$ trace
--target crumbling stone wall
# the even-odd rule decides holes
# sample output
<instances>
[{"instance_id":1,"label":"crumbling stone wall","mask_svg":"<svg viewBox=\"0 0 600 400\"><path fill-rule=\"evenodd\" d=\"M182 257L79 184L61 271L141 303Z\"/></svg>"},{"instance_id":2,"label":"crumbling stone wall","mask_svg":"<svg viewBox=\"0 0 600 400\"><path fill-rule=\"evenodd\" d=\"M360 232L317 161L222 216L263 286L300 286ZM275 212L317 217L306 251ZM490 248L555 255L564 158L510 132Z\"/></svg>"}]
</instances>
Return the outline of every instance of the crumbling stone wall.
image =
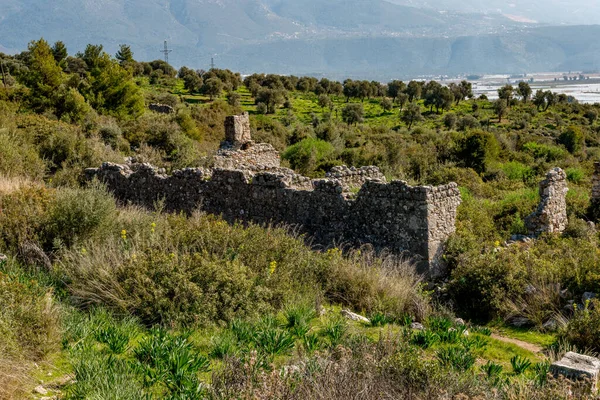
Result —
<instances>
[{"instance_id":1,"label":"crumbling stone wall","mask_svg":"<svg viewBox=\"0 0 600 400\"><path fill-rule=\"evenodd\" d=\"M281 163L279 152L272 145L263 143L257 144L252 141L250 123L248 112L240 115L227 116L225 122L225 139L214 158L214 165L216 168L231 169L249 169L255 171L275 168L279 168Z\"/></svg>"},{"instance_id":2,"label":"crumbling stone wall","mask_svg":"<svg viewBox=\"0 0 600 400\"><path fill-rule=\"evenodd\" d=\"M172 106L164 104L154 103L149 105L149 109L156 112L166 114L170 114L175 112L174 108Z\"/></svg>"},{"instance_id":3,"label":"crumbling stone wall","mask_svg":"<svg viewBox=\"0 0 600 400\"><path fill-rule=\"evenodd\" d=\"M461 200L457 185L453 183L438 187L413 187L402 181L394 181L388 184L380 180L365 180L354 200L343 196L344 184L338 179L303 180L297 175L283 168L262 172L247 170L203 169L199 168L176 171L170 177L148 164L121 165L104 163L101 168L85 170L88 179L95 177L103 181L120 202L152 207L163 198L167 210L191 212L197 209L222 216L228 221L240 220L261 223L282 223L298 226L317 243L325 245L344 242L354 245L371 244L376 248L386 248L395 253L406 253L418 262L420 269L434 275L440 275L442 266L441 253L445 241L455 228L456 212Z\"/></svg>"},{"instance_id":4,"label":"crumbling stone wall","mask_svg":"<svg viewBox=\"0 0 600 400\"><path fill-rule=\"evenodd\" d=\"M566 229L568 222L568 218L566 208L566 195L568 191L566 174L561 168L554 168L547 173L545 180L540 183L539 191L541 200L536 211L525 219L525 223L530 235L537 236L543 233L561 233Z\"/></svg>"},{"instance_id":5,"label":"crumbling stone wall","mask_svg":"<svg viewBox=\"0 0 600 400\"><path fill-rule=\"evenodd\" d=\"M344 192L348 193L355 189L360 187L369 180L374 180L386 183L386 178L376 166L367 166L359 168L343 166L334 166L325 176L330 179L335 179L341 182Z\"/></svg>"},{"instance_id":6,"label":"crumbling stone wall","mask_svg":"<svg viewBox=\"0 0 600 400\"><path fill-rule=\"evenodd\" d=\"M281 163L279 152L270 144L247 142L240 149L229 145L227 141L218 151L214 159L214 166L218 168L229 169L243 169L262 170L274 168L279 168Z\"/></svg>"}]
</instances>

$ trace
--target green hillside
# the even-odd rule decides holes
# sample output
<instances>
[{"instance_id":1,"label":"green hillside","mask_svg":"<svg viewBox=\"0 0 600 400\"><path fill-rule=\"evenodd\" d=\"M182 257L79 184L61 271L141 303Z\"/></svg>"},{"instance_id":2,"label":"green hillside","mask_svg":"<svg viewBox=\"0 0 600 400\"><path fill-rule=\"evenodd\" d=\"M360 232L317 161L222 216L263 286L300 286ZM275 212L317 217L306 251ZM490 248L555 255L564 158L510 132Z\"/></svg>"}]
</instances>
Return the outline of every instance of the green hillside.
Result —
<instances>
[{"instance_id":1,"label":"green hillside","mask_svg":"<svg viewBox=\"0 0 600 400\"><path fill-rule=\"evenodd\" d=\"M125 45L115 58L92 44L81 54L69 56L60 43L51 45L42 39L31 43L27 52L14 56L0 55L5 71L0 87L0 356L0 398L129 399L182 399L279 398L285 399L410 398L437 399L591 399L589 383L550 378L549 364L570 350L592 354L600 350L600 306L591 294L600 292L600 258L597 208L590 200L594 164L600 157L599 105L584 105L567 96L546 92L531 93L526 85L502 88L498 102L474 97L467 81L446 87L436 82L374 82L257 74L245 77L227 70L176 70L162 61L138 62ZM226 222L219 217L198 212L188 215L163 212L159 201L155 211L116 202L100 183L84 180L84 170L109 161L123 164L128 157L172 170L208 165L224 134L225 117L245 111L250 112L253 138L281 149L284 164L307 176L320 177L335 165L377 165L390 180L403 179L413 184L434 185L457 182L463 197L455 230L444 251L447 274L435 282L417 274L409 259L346 246L317 247L290 228ZM564 169L568 179L567 210L570 220L565 232L528 239L524 220L539 203L538 184L554 166ZM147 109L152 102L170 105L175 112L161 115ZM351 320L343 310L364 315L368 320Z\"/></svg>"}]
</instances>

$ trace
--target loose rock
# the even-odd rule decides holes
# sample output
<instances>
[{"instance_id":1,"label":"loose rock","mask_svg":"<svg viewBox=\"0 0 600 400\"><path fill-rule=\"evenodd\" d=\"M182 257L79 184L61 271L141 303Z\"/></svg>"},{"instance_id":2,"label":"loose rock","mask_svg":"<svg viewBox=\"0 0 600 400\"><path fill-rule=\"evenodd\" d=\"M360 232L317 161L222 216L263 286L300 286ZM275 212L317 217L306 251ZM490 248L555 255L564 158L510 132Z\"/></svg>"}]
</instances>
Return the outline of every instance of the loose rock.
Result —
<instances>
[{"instance_id":1,"label":"loose rock","mask_svg":"<svg viewBox=\"0 0 600 400\"><path fill-rule=\"evenodd\" d=\"M43 386L39 385L34 390L35 393L42 395L46 395L48 392Z\"/></svg>"},{"instance_id":2,"label":"loose rock","mask_svg":"<svg viewBox=\"0 0 600 400\"><path fill-rule=\"evenodd\" d=\"M411 325L411 329L418 330L425 330L425 328L423 324L417 322L413 322Z\"/></svg>"},{"instance_id":3,"label":"loose rock","mask_svg":"<svg viewBox=\"0 0 600 400\"><path fill-rule=\"evenodd\" d=\"M367 318L358 314L352 312L346 309L345 309L341 311L341 314L346 318L355 321L362 322L368 324L370 324L370 320Z\"/></svg>"}]
</instances>

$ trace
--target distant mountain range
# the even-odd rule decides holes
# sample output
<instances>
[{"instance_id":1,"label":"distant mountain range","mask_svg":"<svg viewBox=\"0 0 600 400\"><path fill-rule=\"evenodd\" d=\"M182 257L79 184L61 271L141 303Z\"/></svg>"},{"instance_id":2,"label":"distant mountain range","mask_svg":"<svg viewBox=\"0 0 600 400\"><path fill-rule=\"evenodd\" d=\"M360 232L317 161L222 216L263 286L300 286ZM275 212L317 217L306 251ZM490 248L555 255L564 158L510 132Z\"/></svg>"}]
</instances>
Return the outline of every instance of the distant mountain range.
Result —
<instances>
[{"instance_id":1,"label":"distant mountain range","mask_svg":"<svg viewBox=\"0 0 600 400\"><path fill-rule=\"evenodd\" d=\"M531 20L551 24L568 24L572 25L583 24L596 24L600 22L600 3L596 0L387 0L391 3L428 9L441 10L449 10L461 12L486 13L499 13L508 15L518 20Z\"/></svg>"},{"instance_id":2,"label":"distant mountain range","mask_svg":"<svg viewBox=\"0 0 600 400\"><path fill-rule=\"evenodd\" d=\"M217 66L248 73L257 71L296 74L309 74L339 77L351 76L378 79L424 75L474 73L515 73L548 70L600 70L600 49L596 42L600 29L596 26L571 26L555 27L525 22L532 17L515 5L513 14L493 11L495 0L487 2L472 0L436 0L436 9L411 0L95 0L4 0L3 12L0 16L0 51L17 52L25 49L28 41L42 37L50 41L64 40L72 54L83 49L87 43L101 43L112 54L122 42L130 45L140 61L161 58L160 50L165 39L173 50L170 60L176 66L186 65L193 68L207 68L213 56ZM550 5L560 0L546 0Z\"/></svg>"}]
</instances>

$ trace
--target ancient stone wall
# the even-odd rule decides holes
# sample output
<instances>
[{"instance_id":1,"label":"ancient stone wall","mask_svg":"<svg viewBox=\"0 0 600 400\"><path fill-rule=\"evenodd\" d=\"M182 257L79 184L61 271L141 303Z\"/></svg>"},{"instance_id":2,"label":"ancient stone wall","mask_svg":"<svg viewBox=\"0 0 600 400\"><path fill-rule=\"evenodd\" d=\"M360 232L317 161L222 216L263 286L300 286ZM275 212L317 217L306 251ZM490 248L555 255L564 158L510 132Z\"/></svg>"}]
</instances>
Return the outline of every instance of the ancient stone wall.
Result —
<instances>
[{"instance_id":1,"label":"ancient stone wall","mask_svg":"<svg viewBox=\"0 0 600 400\"><path fill-rule=\"evenodd\" d=\"M355 199L348 199L343 194L344 183L336 179L308 180L282 168L268 172L216 169L184 169L167 176L148 164L120 165L106 163L99 168L85 171L89 179L97 176L121 202L152 207L162 199L167 210L191 212L197 209L222 216L229 221L239 220L260 223L283 223L297 226L317 243L325 245L344 242L352 245L371 244L376 248L386 248L397 254L405 252L419 262L419 267L433 275L441 274L441 250L449 235L454 231L457 207L460 203L460 193L455 183L438 187L412 187L400 180L387 184L379 180L365 180Z\"/></svg>"},{"instance_id":2,"label":"ancient stone wall","mask_svg":"<svg viewBox=\"0 0 600 400\"><path fill-rule=\"evenodd\" d=\"M594 173L592 180L592 197L591 199L592 203L600 204L600 162L595 162L594 165L595 170Z\"/></svg>"},{"instance_id":3,"label":"ancient stone wall","mask_svg":"<svg viewBox=\"0 0 600 400\"><path fill-rule=\"evenodd\" d=\"M554 168L547 173L545 180L540 183L539 191L541 200L536 211L525 219L525 223L530 235L537 236L543 233L561 233L566 229L568 222L568 218L566 208L566 195L568 191L566 176L565 172L559 168Z\"/></svg>"},{"instance_id":4,"label":"ancient stone wall","mask_svg":"<svg viewBox=\"0 0 600 400\"><path fill-rule=\"evenodd\" d=\"M170 114L175 112L175 110L170 105L155 103L149 105L149 109L152 111L165 114Z\"/></svg>"},{"instance_id":5,"label":"ancient stone wall","mask_svg":"<svg viewBox=\"0 0 600 400\"><path fill-rule=\"evenodd\" d=\"M359 188L369 180L374 180L386 183L386 178L376 166L367 166L359 168L343 166L335 166L326 174L326 178L335 179L341 182L344 192L348 193L355 189Z\"/></svg>"},{"instance_id":6,"label":"ancient stone wall","mask_svg":"<svg viewBox=\"0 0 600 400\"><path fill-rule=\"evenodd\" d=\"M270 144L247 142L240 148L229 146L229 142L225 142L218 151L214 158L214 166L218 168L229 169L243 169L262 170L280 167L280 156L276 149Z\"/></svg>"}]
</instances>

